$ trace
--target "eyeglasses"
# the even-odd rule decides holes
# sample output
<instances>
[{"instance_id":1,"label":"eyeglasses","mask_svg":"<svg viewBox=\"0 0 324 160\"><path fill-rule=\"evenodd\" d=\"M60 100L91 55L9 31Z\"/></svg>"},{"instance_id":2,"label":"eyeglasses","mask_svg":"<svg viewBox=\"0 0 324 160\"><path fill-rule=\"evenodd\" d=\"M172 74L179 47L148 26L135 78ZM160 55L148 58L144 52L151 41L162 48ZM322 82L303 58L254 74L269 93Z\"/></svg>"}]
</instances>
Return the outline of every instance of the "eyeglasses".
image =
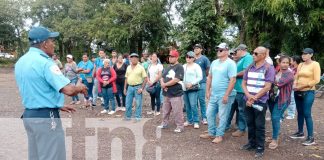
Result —
<instances>
[{"instance_id":1,"label":"eyeglasses","mask_svg":"<svg viewBox=\"0 0 324 160\"><path fill-rule=\"evenodd\" d=\"M173 56L169 55L169 58L174 58L176 56Z\"/></svg>"},{"instance_id":2,"label":"eyeglasses","mask_svg":"<svg viewBox=\"0 0 324 160\"><path fill-rule=\"evenodd\" d=\"M257 56L261 53L256 52L253 52L253 55Z\"/></svg>"},{"instance_id":3,"label":"eyeglasses","mask_svg":"<svg viewBox=\"0 0 324 160\"><path fill-rule=\"evenodd\" d=\"M193 59L195 57L186 56L186 58Z\"/></svg>"}]
</instances>

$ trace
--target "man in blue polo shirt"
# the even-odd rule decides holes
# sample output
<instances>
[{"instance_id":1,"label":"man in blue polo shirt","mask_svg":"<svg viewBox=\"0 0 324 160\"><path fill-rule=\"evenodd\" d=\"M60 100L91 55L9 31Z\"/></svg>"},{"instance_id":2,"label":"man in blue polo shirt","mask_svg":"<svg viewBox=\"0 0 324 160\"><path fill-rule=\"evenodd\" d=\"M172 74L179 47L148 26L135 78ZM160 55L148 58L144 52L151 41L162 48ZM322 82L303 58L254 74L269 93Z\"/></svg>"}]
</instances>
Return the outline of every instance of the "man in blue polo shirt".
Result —
<instances>
[{"instance_id":1,"label":"man in blue polo shirt","mask_svg":"<svg viewBox=\"0 0 324 160\"><path fill-rule=\"evenodd\" d=\"M94 81L92 93L93 97L92 102L92 106L96 106L96 102L98 97L98 89L99 81L94 77L96 77L95 75L98 70L98 69L103 67L103 61L106 57L106 53L101 49L98 53L99 57L96 58L94 62L94 66L93 73ZM103 99L102 102L103 104Z\"/></svg>"},{"instance_id":2,"label":"man in blue polo shirt","mask_svg":"<svg viewBox=\"0 0 324 160\"><path fill-rule=\"evenodd\" d=\"M64 94L71 96L81 93L87 94L87 88L79 82L75 85L71 85L69 80L63 75L58 67L51 58L54 53L55 44L54 43L54 38L60 35L58 32L50 32L46 27L33 27L29 32L28 36L31 46L29 50L25 55L21 57L15 65L15 76L18 88L22 99L22 103L25 109L22 116L28 139L28 146L29 150L28 159L33 160L38 159L65 160L66 156L64 137L64 133L60 119L59 110L69 112L73 112L76 110L69 106L64 106Z\"/></svg>"}]
</instances>

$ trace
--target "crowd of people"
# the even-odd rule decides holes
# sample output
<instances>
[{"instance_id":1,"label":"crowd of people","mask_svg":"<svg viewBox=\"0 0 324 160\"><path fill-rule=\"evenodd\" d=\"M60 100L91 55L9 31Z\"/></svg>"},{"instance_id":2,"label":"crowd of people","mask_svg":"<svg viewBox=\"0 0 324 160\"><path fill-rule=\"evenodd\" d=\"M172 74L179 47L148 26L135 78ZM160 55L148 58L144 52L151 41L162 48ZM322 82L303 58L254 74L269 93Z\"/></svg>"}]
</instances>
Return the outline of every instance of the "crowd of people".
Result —
<instances>
[{"instance_id":1,"label":"crowd of people","mask_svg":"<svg viewBox=\"0 0 324 160\"><path fill-rule=\"evenodd\" d=\"M139 121L142 116L142 93L145 89L149 93L151 100L151 110L147 114L159 115L162 106L162 122L159 128L167 128L171 111L174 112L176 127L174 132L181 133L185 127L192 126L196 129L200 129L200 124L208 125L208 130L199 136L204 139L212 139L213 144L223 142L224 133L230 129L232 119L236 111L236 131L232 133L232 137L242 137L248 130L248 143L241 148L247 150L256 149L256 157L263 156L265 141L270 142L268 148L273 149L278 147L279 142L280 124L285 118L285 111L288 110L286 119L294 119L297 107L298 131L289 137L294 139L304 138L303 125L306 120L308 135L304 145L313 145L314 143L311 109L314 98L314 87L320 80L320 64L312 60L314 52L311 48L304 48L301 57L297 55L290 57L281 52L276 57L276 67L269 55L269 49L266 45L258 47L250 54L246 45L242 44L231 50L226 43L222 43L217 46L217 58L211 64L208 58L202 54L204 48L199 44L194 45L193 50L186 53L186 63L182 65L178 61L180 54L177 50L171 50L169 54L169 66L164 68L160 62L157 53L148 54L147 52L142 53L141 62L139 56L136 52L129 55L129 65L126 64L124 56L113 49L110 60L103 50L99 51L98 56L93 62L88 59L87 54L83 54L83 60L77 66L73 60L72 55L67 55L67 62L64 69L64 73L70 80L75 85L79 74L83 82L88 88L89 96L85 98L85 106L95 106L98 93L102 95L103 109L102 113L114 114L118 110L125 111L125 120L130 120L132 116L132 107L135 100L135 121ZM265 125L267 108L269 108L273 130L272 137L265 137ZM78 96L73 96L71 104L80 104ZM115 108L115 97L119 108ZM218 125L216 123L217 114L219 119ZM206 109L206 99L209 101ZM187 116L182 115L184 110ZM57 61L55 55L53 59Z\"/></svg>"},{"instance_id":2,"label":"crowd of people","mask_svg":"<svg viewBox=\"0 0 324 160\"><path fill-rule=\"evenodd\" d=\"M305 138L303 128L305 120L307 131L307 138L302 144L306 146L315 144L313 127L312 110L314 99L315 85L320 82L320 64L313 59L314 51L310 48L306 48L301 51L301 56L297 55L290 57L282 53L275 57L277 61L276 66L269 55L270 49L268 45L259 46L250 53L246 44L241 44L231 50L227 43L221 43L216 47L217 57L211 62L203 53L204 49L201 44L194 45L193 50L185 53L185 64L179 64L180 53L175 49L170 50L168 58L169 64L164 66L160 61L157 53L150 54L145 52L140 56L136 53L132 53L128 56L119 54L113 49L110 59L104 50L100 50L97 57L90 60L87 54L83 54L82 61L76 63L71 54L66 56L67 63L63 66L51 51L46 50L46 42L52 38L48 36L32 46L30 52L38 52L53 57L52 63L58 66L50 67L50 71L58 75L61 69L66 79L63 84L53 82L58 87L54 90L72 96L72 104L82 104L77 93L84 93L84 107L97 107L97 99L101 99L103 110L99 113L113 115L117 110L124 111L124 120L128 121L133 119L136 123L142 119L142 104L144 91L149 93L151 100L151 110L147 114L162 115L162 121L158 128L164 129L169 127L170 115L172 111L176 127L173 132L181 134L188 126L198 130L201 124L207 125L208 130L201 133L200 138L210 140L217 145L224 140L224 133L230 131L232 119L236 113L236 131L232 132L232 137L243 137L247 131L248 137L248 143L242 146L241 150L255 151L255 158L262 157L265 149L265 143L270 142L267 148L276 149L279 144L280 125L284 119L294 119L297 110L297 120L298 126L297 131L290 136L292 139ZM272 126L272 137L265 137L265 126L267 109L270 111ZM67 81L76 88L61 90ZM20 59L16 65L16 75L23 69L19 67ZM23 87L18 75L17 83L21 92ZM60 100L60 104L54 105L60 109L63 105ZM33 34L29 33L29 38L33 41ZM284 117L286 109L288 116ZM84 91L86 85L87 93ZM69 92L64 90L74 90ZM134 107L135 111L132 117Z\"/></svg>"}]
</instances>

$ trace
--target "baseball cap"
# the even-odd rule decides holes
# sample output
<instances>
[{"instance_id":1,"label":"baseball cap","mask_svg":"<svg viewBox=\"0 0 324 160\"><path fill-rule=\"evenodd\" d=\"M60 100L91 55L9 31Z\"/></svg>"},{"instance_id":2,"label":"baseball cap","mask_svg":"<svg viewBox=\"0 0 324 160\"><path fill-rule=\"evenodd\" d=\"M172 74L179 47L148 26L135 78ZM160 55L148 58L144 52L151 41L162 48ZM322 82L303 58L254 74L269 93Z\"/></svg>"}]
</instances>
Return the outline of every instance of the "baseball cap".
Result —
<instances>
[{"instance_id":1,"label":"baseball cap","mask_svg":"<svg viewBox=\"0 0 324 160\"><path fill-rule=\"evenodd\" d=\"M169 54L169 56L178 57L179 57L179 54L177 50L171 50Z\"/></svg>"},{"instance_id":2,"label":"baseball cap","mask_svg":"<svg viewBox=\"0 0 324 160\"><path fill-rule=\"evenodd\" d=\"M140 56L136 53L131 53L130 57L138 57Z\"/></svg>"},{"instance_id":3,"label":"baseball cap","mask_svg":"<svg viewBox=\"0 0 324 160\"><path fill-rule=\"evenodd\" d=\"M309 54L314 54L314 50L311 48L306 48L301 52Z\"/></svg>"},{"instance_id":4,"label":"baseball cap","mask_svg":"<svg viewBox=\"0 0 324 160\"><path fill-rule=\"evenodd\" d=\"M54 38L59 36L59 32L50 32L49 29L42 26L38 26L40 27L34 27L29 31L28 36L29 42L32 44L36 44L44 41L50 38Z\"/></svg>"},{"instance_id":5,"label":"baseball cap","mask_svg":"<svg viewBox=\"0 0 324 160\"><path fill-rule=\"evenodd\" d=\"M185 54L190 57L194 57L195 55L193 51L190 51Z\"/></svg>"},{"instance_id":6,"label":"baseball cap","mask_svg":"<svg viewBox=\"0 0 324 160\"><path fill-rule=\"evenodd\" d=\"M195 44L193 48L198 48L203 49L202 45L200 44Z\"/></svg>"},{"instance_id":7,"label":"baseball cap","mask_svg":"<svg viewBox=\"0 0 324 160\"><path fill-rule=\"evenodd\" d=\"M228 45L225 43L221 43L215 48L218 49L218 48L225 49L229 49Z\"/></svg>"},{"instance_id":8,"label":"baseball cap","mask_svg":"<svg viewBox=\"0 0 324 160\"><path fill-rule=\"evenodd\" d=\"M72 59L74 57L70 54L69 54L65 57Z\"/></svg>"},{"instance_id":9,"label":"baseball cap","mask_svg":"<svg viewBox=\"0 0 324 160\"><path fill-rule=\"evenodd\" d=\"M248 47L244 44L240 44L239 46L234 49L234 51L241 50L246 50L247 48Z\"/></svg>"}]
</instances>

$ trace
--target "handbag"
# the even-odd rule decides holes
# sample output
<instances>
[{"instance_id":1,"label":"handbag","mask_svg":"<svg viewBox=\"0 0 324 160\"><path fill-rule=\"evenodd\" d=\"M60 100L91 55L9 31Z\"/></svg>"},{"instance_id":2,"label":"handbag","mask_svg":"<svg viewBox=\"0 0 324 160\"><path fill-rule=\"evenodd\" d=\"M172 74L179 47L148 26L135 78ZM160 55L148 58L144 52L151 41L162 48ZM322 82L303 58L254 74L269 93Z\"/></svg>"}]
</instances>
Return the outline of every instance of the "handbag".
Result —
<instances>
[{"instance_id":1,"label":"handbag","mask_svg":"<svg viewBox=\"0 0 324 160\"><path fill-rule=\"evenodd\" d=\"M156 90L156 83L151 86L147 85L146 87L146 91L151 94L155 94Z\"/></svg>"}]
</instances>

